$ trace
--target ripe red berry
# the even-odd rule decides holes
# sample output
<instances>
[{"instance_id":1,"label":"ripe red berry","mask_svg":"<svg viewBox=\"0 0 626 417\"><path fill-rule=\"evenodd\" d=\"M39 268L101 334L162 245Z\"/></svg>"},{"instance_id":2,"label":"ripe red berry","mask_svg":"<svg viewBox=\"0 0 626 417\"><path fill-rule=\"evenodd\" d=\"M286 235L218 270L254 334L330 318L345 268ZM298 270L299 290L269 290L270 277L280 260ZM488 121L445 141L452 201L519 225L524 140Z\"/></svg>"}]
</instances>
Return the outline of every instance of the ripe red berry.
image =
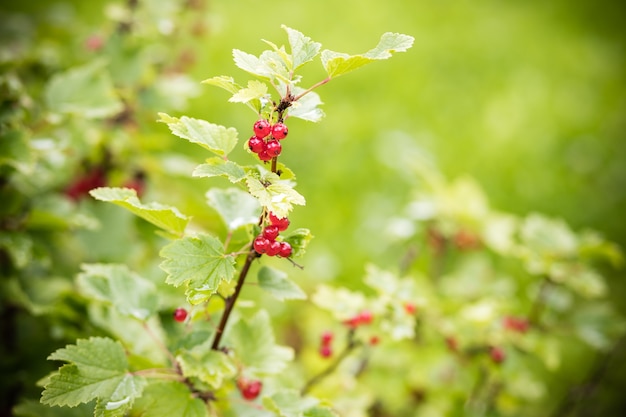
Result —
<instances>
[{"instance_id":1,"label":"ripe red berry","mask_svg":"<svg viewBox=\"0 0 626 417\"><path fill-rule=\"evenodd\" d=\"M380 342L380 337L376 335L374 335L370 337L369 344L372 346L378 345Z\"/></svg>"},{"instance_id":2,"label":"ripe red berry","mask_svg":"<svg viewBox=\"0 0 626 417\"><path fill-rule=\"evenodd\" d=\"M278 140L284 139L287 135L288 133L288 129L286 125L280 122L279 122L271 126L271 133L274 138Z\"/></svg>"},{"instance_id":3,"label":"ripe red berry","mask_svg":"<svg viewBox=\"0 0 626 417\"><path fill-rule=\"evenodd\" d=\"M267 153L267 152L264 148L264 150L258 153L259 159L262 161L270 161L273 157Z\"/></svg>"},{"instance_id":4,"label":"ripe red berry","mask_svg":"<svg viewBox=\"0 0 626 417\"><path fill-rule=\"evenodd\" d=\"M279 231L283 231L287 229L290 223L290 222L287 217L279 218L272 213L269 214L269 219L271 224L278 227Z\"/></svg>"},{"instance_id":5,"label":"ripe red berry","mask_svg":"<svg viewBox=\"0 0 626 417\"><path fill-rule=\"evenodd\" d=\"M525 318L515 317L511 316L507 316L503 318L503 324L504 328L521 333L527 332L530 326L528 320Z\"/></svg>"},{"instance_id":6,"label":"ripe red berry","mask_svg":"<svg viewBox=\"0 0 626 417\"><path fill-rule=\"evenodd\" d=\"M277 226L276 226L271 225L264 228L263 232L263 236L269 240L274 241L279 234L279 230Z\"/></svg>"},{"instance_id":7,"label":"ripe red berry","mask_svg":"<svg viewBox=\"0 0 626 417\"><path fill-rule=\"evenodd\" d=\"M327 358L333 355L332 347L328 345L323 345L319 347L319 352L322 357Z\"/></svg>"},{"instance_id":8,"label":"ripe red berry","mask_svg":"<svg viewBox=\"0 0 626 417\"><path fill-rule=\"evenodd\" d=\"M412 315L415 313L416 309L416 305L410 302L405 302L404 304L404 308L407 314Z\"/></svg>"},{"instance_id":9,"label":"ripe red berry","mask_svg":"<svg viewBox=\"0 0 626 417\"><path fill-rule=\"evenodd\" d=\"M505 360L506 356L505 351L500 347L491 347L489 353L492 360L493 361L498 364L502 363Z\"/></svg>"},{"instance_id":10,"label":"ripe red berry","mask_svg":"<svg viewBox=\"0 0 626 417\"><path fill-rule=\"evenodd\" d=\"M282 150L282 145L275 139L269 139L266 145L266 150L269 155L273 157L279 156Z\"/></svg>"},{"instance_id":11,"label":"ripe red berry","mask_svg":"<svg viewBox=\"0 0 626 417\"><path fill-rule=\"evenodd\" d=\"M256 121L253 127L254 132L257 137L261 139L262 139L269 135L271 131L271 127L270 122L264 119L263 119Z\"/></svg>"},{"instance_id":12,"label":"ripe red berry","mask_svg":"<svg viewBox=\"0 0 626 417\"><path fill-rule=\"evenodd\" d=\"M284 242L280 242L280 249L278 255L279 256L285 258L289 257L292 253L292 249L291 245L287 242L283 241Z\"/></svg>"},{"instance_id":13,"label":"ripe red berry","mask_svg":"<svg viewBox=\"0 0 626 417\"><path fill-rule=\"evenodd\" d=\"M259 395L262 389L262 382L258 380L248 380L244 378L240 378L237 382L237 386L241 393L243 398L250 401L256 399Z\"/></svg>"},{"instance_id":14,"label":"ripe red berry","mask_svg":"<svg viewBox=\"0 0 626 417\"><path fill-rule=\"evenodd\" d=\"M369 324L372 322L373 318L373 314L368 310L363 310L359 315L358 317L360 324Z\"/></svg>"},{"instance_id":15,"label":"ripe red berry","mask_svg":"<svg viewBox=\"0 0 626 417\"><path fill-rule=\"evenodd\" d=\"M274 241L270 241L270 244L267 250L267 255L270 256L275 256L279 254L281 249L281 243L283 242Z\"/></svg>"},{"instance_id":16,"label":"ripe red berry","mask_svg":"<svg viewBox=\"0 0 626 417\"><path fill-rule=\"evenodd\" d=\"M267 253L271 243L271 241L262 235L258 235L253 242L253 246L255 251L260 254Z\"/></svg>"},{"instance_id":17,"label":"ripe red berry","mask_svg":"<svg viewBox=\"0 0 626 417\"><path fill-rule=\"evenodd\" d=\"M259 153L266 149L266 145L264 140L256 136L252 136L249 140L248 143L249 149L253 152L258 154Z\"/></svg>"},{"instance_id":18,"label":"ripe red berry","mask_svg":"<svg viewBox=\"0 0 626 417\"><path fill-rule=\"evenodd\" d=\"M332 341L334 337L334 334L330 331L326 331L322 333L321 337L321 341L322 345L329 345Z\"/></svg>"},{"instance_id":19,"label":"ripe red berry","mask_svg":"<svg viewBox=\"0 0 626 417\"><path fill-rule=\"evenodd\" d=\"M186 309L182 308L178 308L174 310L173 316L174 320L178 322L184 322L187 317L188 313Z\"/></svg>"}]
</instances>

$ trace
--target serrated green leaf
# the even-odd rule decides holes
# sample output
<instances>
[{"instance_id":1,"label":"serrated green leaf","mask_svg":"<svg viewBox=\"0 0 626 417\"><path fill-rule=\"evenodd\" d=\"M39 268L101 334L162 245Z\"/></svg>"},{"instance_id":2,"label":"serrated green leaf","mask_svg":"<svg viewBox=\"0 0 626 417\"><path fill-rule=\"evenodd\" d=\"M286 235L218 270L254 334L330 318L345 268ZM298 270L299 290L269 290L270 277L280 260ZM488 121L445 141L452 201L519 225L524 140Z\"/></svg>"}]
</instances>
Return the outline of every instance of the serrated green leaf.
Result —
<instances>
[{"instance_id":1,"label":"serrated green leaf","mask_svg":"<svg viewBox=\"0 0 626 417\"><path fill-rule=\"evenodd\" d=\"M82 264L83 272L79 274L77 280L82 293L97 300L109 303L115 306L120 313L134 317L140 320L145 320L157 310L158 302L156 287L153 283L130 271L126 265L102 264Z\"/></svg>"},{"instance_id":2,"label":"serrated green leaf","mask_svg":"<svg viewBox=\"0 0 626 417\"><path fill-rule=\"evenodd\" d=\"M82 66L54 75L46 87L44 94L47 106L53 112L82 115L87 118L103 118L112 116L122 111L123 105L121 101L116 95L113 84L102 60L98 60Z\"/></svg>"},{"instance_id":3,"label":"serrated green leaf","mask_svg":"<svg viewBox=\"0 0 626 417\"><path fill-rule=\"evenodd\" d=\"M380 41L376 47L362 55L350 55L343 53L334 52L329 50L324 50L321 55L322 63L330 78L338 77L374 61L390 58L394 52L404 52L412 46L414 38L410 36L396 33L386 33L381 36Z\"/></svg>"},{"instance_id":4,"label":"serrated green leaf","mask_svg":"<svg viewBox=\"0 0 626 417\"><path fill-rule=\"evenodd\" d=\"M338 417L340 416L331 409L326 407L319 407L317 406L307 410L304 412L303 417Z\"/></svg>"},{"instance_id":5,"label":"serrated green leaf","mask_svg":"<svg viewBox=\"0 0 626 417\"><path fill-rule=\"evenodd\" d=\"M144 391L144 395L136 400L130 416L160 417L210 417L205 403L200 399L195 397L184 384L177 382L165 382L159 381L149 384Z\"/></svg>"},{"instance_id":6,"label":"serrated green leaf","mask_svg":"<svg viewBox=\"0 0 626 417\"><path fill-rule=\"evenodd\" d=\"M314 59L319 53L321 47L320 43L312 41L311 38L305 36L300 32L284 25L280 26L287 32L289 42L291 49L291 57L293 64L293 70L297 69L305 63Z\"/></svg>"},{"instance_id":7,"label":"serrated green leaf","mask_svg":"<svg viewBox=\"0 0 626 417\"><path fill-rule=\"evenodd\" d=\"M318 400L310 397L302 397L297 390L289 389L282 389L263 399L263 403L266 408L274 412L281 417L303 417L305 412L316 406L318 404Z\"/></svg>"},{"instance_id":8,"label":"serrated green leaf","mask_svg":"<svg viewBox=\"0 0 626 417\"><path fill-rule=\"evenodd\" d=\"M234 48L233 52L233 56L236 66L245 71L259 77L270 79L273 73L272 69L268 67L266 63L261 60L260 58L248 53L242 51Z\"/></svg>"},{"instance_id":9,"label":"serrated green leaf","mask_svg":"<svg viewBox=\"0 0 626 417\"><path fill-rule=\"evenodd\" d=\"M237 367L230 357L221 351L215 351L204 345L196 347L190 351L183 351L176 357L180 364L185 377L196 377L216 390L221 387L225 379L229 379L234 377L238 371Z\"/></svg>"},{"instance_id":10,"label":"serrated green leaf","mask_svg":"<svg viewBox=\"0 0 626 417\"><path fill-rule=\"evenodd\" d=\"M233 94L237 93L242 87L234 81L233 77L225 76L217 76L202 81L202 83L216 86L224 89L229 92Z\"/></svg>"},{"instance_id":11,"label":"serrated green leaf","mask_svg":"<svg viewBox=\"0 0 626 417\"><path fill-rule=\"evenodd\" d=\"M173 134L190 142L198 145L220 156L224 156L230 153L236 145L238 138L237 130L233 128L228 128L199 119L192 118L185 116L178 118L170 116L165 113L159 113L160 118L159 122L166 123Z\"/></svg>"},{"instance_id":12,"label":"serrated green leaf","mask_svg":"<svg viewBox=\"0 0 626 417\"><path fill-rule=\"evenodd\" d=\"M145 385L145 379L128 373L128 364L124 349L120 343L107 338L94 337L87 340L82 339L77 341L76 345L69 345L56 351L49 356L48 360L57 360L69 362L52 375L46 384L41 399L41 403L53 406L75 406L81 403L86 403L96 399L101 399L107 402L115 402L122 401L127 398L131 400L140 395Z\"/></svg>"},{"instance_id":13,"label":"serrated green leaf","mask_svg":"<svg viewBox=\"0 0 626 417\"><path fill-rule=\"evenodd\" d=\"M206 295L206 298L195 297L189 301L195 304L206 300L210 295L215 293L222 281L230 281L235 273L234 265L235 261L232 256L225 255L223 245L217 238L209 235L202 234L196 237L187 237L175 241L161 249L160 256L166 259L159 266L168 274L166 282L177 287L183 285L193 292L201 292Z\"/></svg>"},{"instance_id":14,"label":"serrated green leaf","mask_svg":"<svg viewBox=\"0 0 626 417\"><path fill-rule=\"evenodd\" d=\"M243 168L233 161L226 161L222 158L218 157L208 158L205 164L198 165L194 170L192 174L193 177L209 177L222 176L227 178L231 183L236 183L244 179L246 174Z\"/></svg>"},{"instance_id":15,"label":"serrated green leaf","mask_svg":"<svg viewBox=\"0 0 626 417\"><path fill-rule=\"evenodd\" d=\"M261 99L268 95L268 89L267 84L256 80L250 80L248 84L247 88L243 88L237 91L229 100L229 102L249 103L254 107L257 112L261 112Z\"/></svg>"},{"instance_id":16,"label":"serrated green leaf","mask_svg":"<svg viewBox=\"0 0 626 417\"><path fill-rule=\"evenodd\" d=\"M182 214L174 207L163 205L155 202L147 204L142 204L138 198L135 189L102 187L91 190L90 193L93 197L101 201L109 202L121 206L147 221L175 236L180 236L184 231L189 220L190 219Z\"/></svg>"},{"instance_id":17,"label":"serrated green leaf","mask_svg":"<svg viewBox=\"0 0 626 417\"><path fill-rule=\"evenodd\" d=\"M293 359L294 353L292 348L276 345L268 313L264 310L260 310L256 315L249 320L241 319L229 330L227 337L229 345L233 347L235 354L250 376L259 376L277 374L283 371L286 367L288 362Z\"/></svg>"},{"instance_id":18,"label":"serrated green leaf","mask_svg":"<svg viewBox=\"0 0 626 417\"><path fill-rule=\"evenodd\" d=\"M258 283L260 288L269 293L274 297L281 301L288 299L306 299L306 295L299 286L298 286L292 281L288 279L287 274L282 271L270 267L264 266L258 271Z\"/></svg>"},{"instance_id":19,"label":"serrated green leaf","mask_svg":"<svg viewBox=\"0 0 626 417\"><path fill-rule=\"evenodd\" d=\"M292 103L292 105L288 108L287 112L289 116L313 122L319 122L325 115L324 111L318 107L323 104L319 95L314 92L309 92L298 100ZM306 90L298 87L294 87L293 90L294 95L297 95Z\"/></svg>"},{"instance_id":20,"label":"serrated green leaf","mask_svg":"<svg viewBox=\"0 0 626 417\"><path fill-rule=\"evenodd\" d=\"M276 174L272 173L268 173L262 180L254 176L247 176L246 181L250 193L259 200L260 204L280 218L287 217L289 213L292 209L294 204L301 205L305 205L305 198L294 189L289 181L280 180Z\"/></svg>"},{"instance_id":21,"label":"serrated green leaf","mask_svg":"<svg viewBox=\"0 0 626 417\"><path fill-rule=\"evenodd\" d=\"M221 189L217 188L212 188L206 194L208 204L215 209L222 218L227 226L228 230L232 231L242 226L258 223L261 210L258 200L253 197L248 193L236 188Z\"/></svg>"},{"instance_id":22,"label":"serrated green leaf","mask_svg":"<svg viewBox=\"0 0 626 417\"><path fill-rule=\"evenodd\" d=\"M304 254L309 243L314 237L311 233L309 229L303 228L298 228L283 236L283 240L287 242L291 245L292 249L292 257L300 257Z\"/></svg>"}]
</instances>

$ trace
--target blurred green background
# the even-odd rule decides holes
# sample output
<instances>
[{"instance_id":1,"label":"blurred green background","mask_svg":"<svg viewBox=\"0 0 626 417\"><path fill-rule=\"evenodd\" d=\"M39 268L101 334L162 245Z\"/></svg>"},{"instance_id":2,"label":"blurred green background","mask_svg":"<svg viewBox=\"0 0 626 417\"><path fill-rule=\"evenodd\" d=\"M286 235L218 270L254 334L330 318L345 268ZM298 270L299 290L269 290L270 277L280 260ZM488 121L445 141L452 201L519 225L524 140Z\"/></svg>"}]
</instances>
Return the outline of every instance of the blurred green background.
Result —
<instances>
[{"instance_id":1,"label":"blurred green background","mask_svg":"<svg viewBox=\"0 0 626 417\"><path fill-rule=\"evenodd\" d=\"M319 90L327 117L319 124L290 120L290 135L284 161L298 176L298 191L307 198L307 206L294 210L292 225L311 228L315 238L304 261L303 280L358 286L366 261L388 267L401 261L380 237L389 220L408 203L419 180L406 166L406 156L434 164L450 179L465 174L478 179L495 209L523 215L534 211L565 218L575 229L592 228L626 248L626 36L623 26L625 7L618 1L525 1L295 0L206 0L193 21L200 24L185 53L188 60L188 73L197 83L198 95L182 113L239 129L241 139L246 138L256 117L241 105L227 103L227 93L199 82L215 75L233 75L242 85L250 77L235 67L230 56L233 47L256 55L266 48L260 39L286 43L281 23L297 29L333 51L362 53L374 46L383 32L402 32L416 37L414 47L386 62L371 65L345 77L338 78ZM67 67L84 63L70 51L104 26L106 1L55 1L2 2L4 11L24 13L37 47L67 41ZM183 207L202 220L205 189L220 183L194 179L188 186L198 188L198 202L177 201L176 181L156 175L149 179L149 198ZM626 315L624 271L617 272L610 281L615 306ZM180 152L199 164L195 146L174 140L163 145L151 145L160 152ZM317 63L305 67L303 85L311 85L325 76ZM239 148L231 158L248 161L249 156Z\"/></svg>"}]
</instances>

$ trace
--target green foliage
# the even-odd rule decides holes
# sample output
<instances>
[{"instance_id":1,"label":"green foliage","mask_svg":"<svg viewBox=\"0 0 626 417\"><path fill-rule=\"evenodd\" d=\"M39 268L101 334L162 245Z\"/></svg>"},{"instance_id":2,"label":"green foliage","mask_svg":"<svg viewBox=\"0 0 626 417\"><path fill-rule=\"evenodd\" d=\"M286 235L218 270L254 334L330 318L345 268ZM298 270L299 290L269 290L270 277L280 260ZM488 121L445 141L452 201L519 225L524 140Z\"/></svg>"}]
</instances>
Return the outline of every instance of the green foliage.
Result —
<instances>
[{"instance_id":1,"label":"green foliage","mask_svg":"<svg viewBox=\"0 0 626 417\"><path fill-rule=\"evenodd\" d=\"M287 274L279 270L269 267L263 266L258 273L258 283L261 288L270 294L275 298L281 301L288 299L305 299L306 295L295 283L287 278Z\"/></svg>"}]
</instances>

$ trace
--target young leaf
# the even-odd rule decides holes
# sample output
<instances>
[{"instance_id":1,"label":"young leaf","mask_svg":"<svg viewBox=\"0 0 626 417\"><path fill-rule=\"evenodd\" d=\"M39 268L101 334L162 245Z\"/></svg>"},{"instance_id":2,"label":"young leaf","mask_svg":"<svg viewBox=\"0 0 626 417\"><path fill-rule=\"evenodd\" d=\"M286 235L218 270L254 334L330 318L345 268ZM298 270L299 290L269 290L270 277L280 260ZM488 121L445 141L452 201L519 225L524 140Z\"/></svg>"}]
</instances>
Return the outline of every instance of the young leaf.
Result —
<instances>
[{"instance_id":1,"label":"young leaf","mask_svg":"<svg viewBox=\"0 0 626 417\"><path fill-rule=\"evenodd\" d=\"M212 294L216 292L221 282L231 280L235 272L233 257L225 255L223 245L217 238L209 235L202 234L196 237L187 237L175 241L161 249L160 256L166 259L159 266L168 274L166 282L177 287L183 285L192 291L200 291L207 297L203 299L197 298L193 300L195 304L205 300Z\"/></svg>"},{"instance_id":2,"label":"young leaf","mask_svg":"<svg viewBox=\"0 0 626 417\"><path fill-rule=\"evenodd\" d=\"M233 347L238 359L251 376L257 376L277 374L283 371L287 365L287 362L292 360L294 352L291 348L276 345L268 313L264 310L260 310L256 315L249 320L241 319L231 328L227 335L228 343Z\"/></svg>"},{"instance_id":3,"label":"young leaf","mask_svg":"<svg viewBox=\"0 0 626 417\"><path fill-rule=\"evenodd\" d=\"M45 90L45 100L49 109L54 112L82 115L87 118L104 118L112 116L122 111L123 105L120 99L116 96L113 84L105 67L106 63L100 59L89 64L60 73L52 77Z\"/></svg>"},{"instance_id":4,"label":"young leaf","mask_svg":"<svg viewBox=\"0 0 626 417\"><path fill-rule=\"evenodd\" d=\"M319 122L325 115L324 111L318 107L323 104L318 94L314 92L310 92L291 104L293 105L289 107L287 111L290 117L294 117L313 122ZM298 87L293 87L293 94L297 96L305 90Z\"/></svg>"},{"instance_id":5,"label":"young leaf","mask_svg":"<svg viewBox=\"0 0 626 417\"><path fill-rule=\"evenodd\" d=\"M241 166L232 161L225 161L223 158L217 157L208 158L205 164L198 165L194 170L192 174L193 177L209 177L222 176L227 178L231 183L236 183L245 178L245 172Z\"/></svg>"},{"instance_id":6,"label":"young leaf","mask_svg":"<svg viewBox=\"0 0 626 417\"><path fill-rule=\"evenodd\" d=\"M302 397L297 390L289 389L282 389L263 399L263 403L266 408L274 412L281 417L303 417L305 412L317 406L319 401L311 397Z\"/></svg>"},{"instance_id":7,"label":"young leaf","mask_svg":"<svg viewBox=\"0 0 626 417\"><path fill-rule=\"evenodd\" d=\"M287 217L289 213L292 209L294 204L301 205L305 205L305 199L291 186L290 182L281 180L275 173L267 173L262 180L253 176L248 176L246 180L250 193L259 200L260 204L279 217Z\"/></svg>"},{"instance_id":8,"label":"young leaf","mask_svg":"<svg viewBox=\"0 0 626 417\"><path fill-rule=\"evenodd\" d=\"M160 118L160 122L166 123L173 134L190 142L198 145L220 156L225 156L232 151L237 142L238 134L236 129L214 124L204 120L192 118L185 116L178 118L170 116L165 113L159 113Z\"/></svg>"},{"instance_id":9,"label":"young leaf","mask_svg":"<svg viewBox=\"0 0 626 417\"><path fill-rule=\"evenodd\" d=\"M90 193L93 197L101 201L110 202L125 208L145 220L163 229L173 236L178 236L182 235L189 220L186 216L182 215L176 208L159 204L155 202L147 204L142 204L138 198L135 189L102 187L91 190Z\"/></svg>"},{"instance_id":10,"label":"young leaf","mask_svg":"<svg viewBox=\"0 0 626 417\"><path fill-rule=\"evenodd\" d=\"M237 49L233 49L233 55L234 61L237 67L247 72L262 78L266 78L268 79L272 78L273 72L271 68L269 68L265 62L259 58L251 54L242 51Z\"/></svg>"},{"instance_id":11,"label":"young leaf","mask_svg":"<svg viewBox=\"0 0 626 417\"><path fill-rule=\"evenodd\" d=\"M309 229L303 228L299 228L290 232L284 236L284 240L290 244L292 248L292 256L297 257L302 256L305 252L309 242L312 240L313 236Z\"/></svg>"},{"instance_id":12,"label":"young leaf","mask_svg":"<svg viewBox=\"0 0 626 417\"><path fill-rule=\"evenodd\" d=\"M82 264L83 272L78 275L78 284L83 293L98 300L112 304L116 307L119 312L125 315L132 316L140 320L145 320L156 311L158 302L156 288L153 283L130 271L126 265L102 264Z\"/></svg>"},{"instance_id":13,"label":"young leaf","mask_svg":"<svg viewBox=\"0 0 626 417\"><path fill-rule=\"evenodd\" d=\"M354 70L369 63L391 57L394 52L404 52L412 46L414 38L407 35L395 33L384 33L377 46L364 54L360 55L351 55L335 52L328 50L324 50L321 57L323 65L327 72L330 78L338 77Z\"/></svg>"},{"instance_id":14,"label":"young leaf","mask_svg":"<svg viewBox=\"0 0 626 417\"><path fill-rule=\"evenodd\" d=\"M217 76L202 81L202 83L216 86L222 88L231 93L234 94L238 93L242 88L241 86L236 83L232 77L224 76ZM260 112L257 107L260 107L260 103L253 102L246 102L245 104L256 113Z\"/></svg>"},{"instance_id":15,"label":"young leaf","mask_svg":"<svg viewBox=\"0 0 626 417\"><path fill-rule=\"evenodd\" d=\"M190 351L184 351L176 357L180 364L185 377L196 377L216 390L221 387L225 379L229 379L235 376L237 372L237 368L230 357L223 352L212 350L208 347L201 345Z\"/></svg>"},{"instance_id":16,"label":"young leaf","mask_svg":"<svg viewBox=\"0 0 626 417\"><path fill-rule=\"evenodd\" d=\"M261 99L268 95L268 89L267 84L256 80L250 80L248 84L247 88L243 88L237 91L229 100L229 102L233 102L250 103L259 114L261 110Z\"/></svg>"},{"instance_id":17,"label":"young leaf","mask_svg":"<svg viewBox=\"0 0 626 417\"><path fill-rule=\"evenodd\" d=\"M314 59L319 53L321 47L320 43L312 41L311 38L305 36L300 32L284 25L280 26L287 32L289 42L291 49L291 57L293 64L293 70L297 69L305 63Z\"/></svg>"},{"instance_id":18,"label":"young leaf","mask_svg":"<svg viewBox=\"0 0 626 417\"><path fill-rule=\"evenodd\" d=\"M171 381L160 381L149 384L144 391L144 395L136 400L131 412L131 416L161 417L209 417L208 411L205 403L200 399L194 396L185 385L179 382Z\"/></svg>"},{"instance_id":19,"label":"young leaf","mask_svg":"<svg viewBox=\"0 0 626 417\"><path fill-rule=\"evenodd\" d=\"M215 209L222 218L227 226L228 230L233 231L240 227L245 225L258 223L261 208L257 200L248 193L236 188L221 189L213 188L206 193L208 204Z\"/></svg>"},{"instance_id":20,"label":"young leaf","mask_svg":"<svg viewBox=\"0 0 626 417\"><path fill-rule=\"evenodd\" d=\"M73 407L81 403L87 403L97 398L107 403L125 401L131 402L135 398L141 395L145 382L143 377L134 376L128 372L128 364L124 349L120 343L107 338L93 337L87 340L79 339L75 345L69 345L56 351L49 356L48 360L57 360L69 362L52 375L46 384L41 399L41 403L53 406L66 406Z\"/></svg>"},{"instance_id":21,"label":"young leaf","mask_svg":"<svg viewBox=\"0 0 626 417\"><path fill-rule=\"evenodd\" d=\"M292 281L287 278L287 274L279 270L264 266L258 271L258 283L261 288L269 293L276 298L281 301L288 299L306 299L306 294Z\"/></svg>"}]
</instances>

